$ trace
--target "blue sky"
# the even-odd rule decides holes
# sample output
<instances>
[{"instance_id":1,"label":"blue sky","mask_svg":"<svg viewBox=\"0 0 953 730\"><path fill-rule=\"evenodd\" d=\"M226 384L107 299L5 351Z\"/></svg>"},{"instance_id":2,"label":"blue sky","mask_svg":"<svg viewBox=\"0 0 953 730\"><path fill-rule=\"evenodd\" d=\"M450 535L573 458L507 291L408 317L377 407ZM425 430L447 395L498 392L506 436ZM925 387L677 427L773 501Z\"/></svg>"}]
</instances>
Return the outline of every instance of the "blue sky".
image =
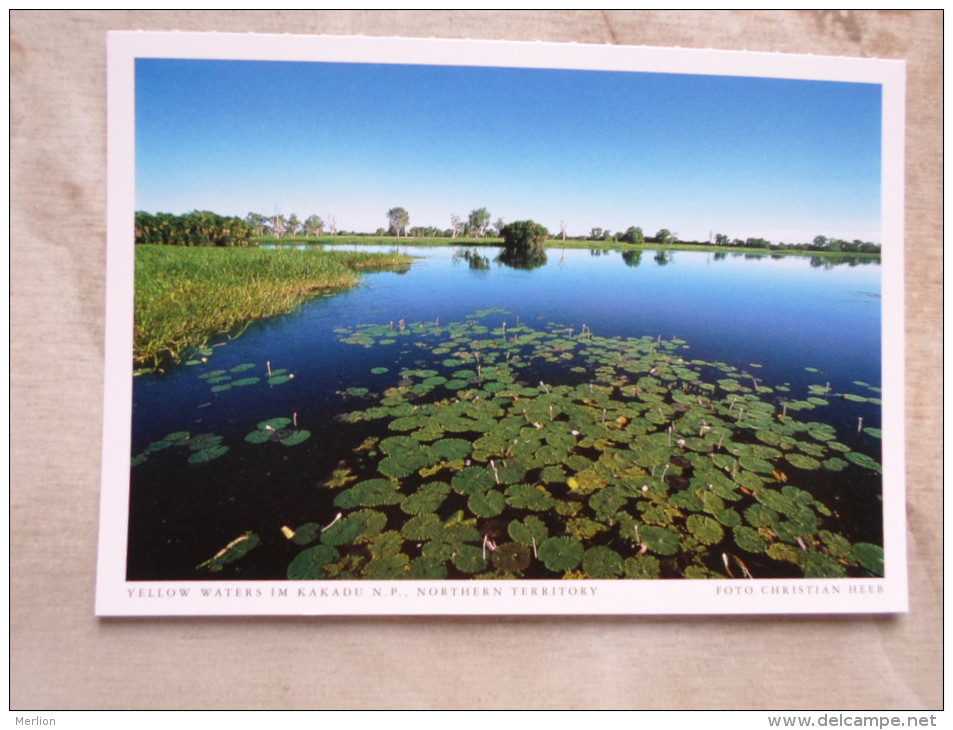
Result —
<instances>
[{"instance_id":1,"label":"blue sky","mask_svg":"<svg viewBox=\"0 0 953 730\"><path fill-rule=\"evenodd\" d=\"M450 227L451 213L464 217L475 208L486 207L494 220L534 219L557 233L563 220L569 235L583 235L596 226L619 232L634 224L650 235L665 227L684 239L706 240L713 233L790 242L810 241L816 234L880 242L880 86L869 84L638 73L403 65L140 59L136 67L136 208L144 211L182 213L199 208L243 217L248 213L334 216L339 229L371 232L387 225L386 210L399 205L409 211L411 225Z\"/></svg>"}]
</instances>

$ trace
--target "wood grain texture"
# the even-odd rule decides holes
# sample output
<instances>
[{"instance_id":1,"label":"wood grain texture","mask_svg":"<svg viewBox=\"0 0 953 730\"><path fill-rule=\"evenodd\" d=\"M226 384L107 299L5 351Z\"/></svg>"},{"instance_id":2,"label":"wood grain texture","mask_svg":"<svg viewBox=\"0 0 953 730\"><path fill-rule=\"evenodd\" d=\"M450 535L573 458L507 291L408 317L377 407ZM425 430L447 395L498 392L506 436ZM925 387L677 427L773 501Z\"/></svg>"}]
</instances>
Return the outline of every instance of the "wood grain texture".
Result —
<instances>
[{"instance_id":1,"label":"wood grain texture","mask_svg":"<svg viewBox=\"0 0 953 730\"><path fill-rule=\"evenodd\" d=\"M98 708L557 708L936 709L941 707L942 552L940 406L942 259L942 13L938 11L143 11L13 11L10 18L11 146L11 708L22 710ZM100 465L105 253L105 32L136 29L534 40L714 48L905 59L908 63L906 239L908 501L911 612L897 617L532 618L222 619L96 620L93 615Z\"/></svg>"}]
</instances>

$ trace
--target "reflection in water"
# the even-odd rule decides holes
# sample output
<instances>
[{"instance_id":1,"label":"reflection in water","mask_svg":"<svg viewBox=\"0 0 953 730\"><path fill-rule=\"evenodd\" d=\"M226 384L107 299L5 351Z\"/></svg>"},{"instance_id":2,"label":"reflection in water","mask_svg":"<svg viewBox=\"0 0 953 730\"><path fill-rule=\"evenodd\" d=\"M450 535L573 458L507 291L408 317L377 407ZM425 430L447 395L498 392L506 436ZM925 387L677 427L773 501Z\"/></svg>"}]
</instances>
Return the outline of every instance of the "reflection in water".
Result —
<instances>
[{"instance_id":1,"label":"reflection in water","mask_svg":"<svg viewBox=\"0 0 953 730\"><path fill-rule=\"evenodd\" d=\"M480 253L475 249L471 251L467 250L463 252L462 256L468 263L470 269L475 270L490 270L490 261L489 257L480 255Z\"/></svg>"},{"instance_id":2,"label":"reflection in water","mask_svg":"<svg viewBox=\"0 0 953 730\"><path fill-rule=\"evenodd\" d=\"M642 250L631 250L622 252L622 258L625 264L630 267L637 267L640 265L642 256Z\"/></svg>"},{"instance_id":3,"label":"reflection in water","mask_svg":"<svg viewBox=\"0 0 953 730\"><path fill-rule=\"evenodd\" d=\"M660 250L655 253L654 259L657 265L662 266L669 264L673 261L673 253L669 251Z\"/></svg>"},{"instance_id":4,"label":"reflection in water","mask_svg":"<svg viewBox=\"0 0 953 730\"><path fill-rule=\"evenodd\" d=\"M515 269L531 270L542 267L546 264L548 259L545 250L541 248L532 247L524 249L504 249L499 255L496 260L500 263Z\"/></svg>"}]
</instances>

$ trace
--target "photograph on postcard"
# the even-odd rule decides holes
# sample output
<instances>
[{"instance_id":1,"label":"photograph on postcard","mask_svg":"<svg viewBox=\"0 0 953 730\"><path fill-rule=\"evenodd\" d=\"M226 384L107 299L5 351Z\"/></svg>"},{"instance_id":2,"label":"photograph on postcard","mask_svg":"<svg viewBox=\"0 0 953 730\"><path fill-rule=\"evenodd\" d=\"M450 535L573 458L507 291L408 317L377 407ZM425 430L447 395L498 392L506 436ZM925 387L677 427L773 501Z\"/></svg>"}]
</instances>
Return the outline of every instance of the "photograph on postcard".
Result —
<instances>
[{"instance_id":1,"label":"photograph on postcard","mask_svg":"<svg viewBox=\"0 0 953 730\"><path fill-rule=\"evenodd\" d=\"M536 45L396 42L356 61L347 39L295 39L304 52L291 58L285 40L217 39L230 53L197 54L188 34L137 51L126 33L119 73L128 82L111 97L111 176L110 249L129 296L119 303L133 329L112 351L120 399L103 498L123 504L102 521L111 536L100 568L129 600L195 595L248 600L226 612L645 612L644 599L672 592L691 598L760 594L753 607L656 606L647 612L813 610L771 597L828 594L814 610L895 610L906 601L902 511L902 368L883 359L902 293L899 201L886 194L891 159L884 89L876 62L818 73L814 58L799 78L791 56L778 66L736 53L717 74L702 52L625 56L573 47L557 66ZM585 596L639 597L639 603L540 604L542 597ZM377 607L305 604L309 598L374 595ZM188 598L175 612L218 612ZM494 608L455 600L501 597Z\"/></svg>"}]
</instances>

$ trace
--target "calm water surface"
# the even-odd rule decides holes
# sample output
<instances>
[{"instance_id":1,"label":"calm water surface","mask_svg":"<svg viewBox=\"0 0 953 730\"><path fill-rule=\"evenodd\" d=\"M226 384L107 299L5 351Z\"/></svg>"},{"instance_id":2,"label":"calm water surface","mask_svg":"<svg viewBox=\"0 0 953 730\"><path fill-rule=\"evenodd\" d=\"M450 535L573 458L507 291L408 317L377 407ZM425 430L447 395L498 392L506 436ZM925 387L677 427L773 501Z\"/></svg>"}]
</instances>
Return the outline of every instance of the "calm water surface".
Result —
<instances>
[{"instance_id":1,"label":"calm water surface","mask_svg":"<svg viewBox=\"0 0 953 730\"><path fill-rule=\"evenodd\" d=\"M195 566L247 529L268 535L282 525L322 520L328 506L327 490L317 488L342 458L335 415L351 409L340 393L356 386L380 390L390 385L369 374L372 368L389 366L385 352L341 343L335 328L374 323L463 320L482 309L508 310L498 318L542 328L548 322L589 329L603 336L680 338L688 342L689 357L732 364L771 386L786 384L802 398L808 385L830 383L833 391L846 392L854 381L880 386L880 262L814 267L808 257L761 258L686 251L669 252L664 258L646 250L636 262L615 252L549 249L546 265L528 271L492 262L500 249L477 250L490 259L490 269L476 270L453 249L400 247L400 251L419 257L408 272L367 274L362 285L349 292L312 301L294 314L254 324L239 338L219 348L207 364L136 378L134 385L133 454L176 430L222 435L231 452L201 468L160 453L132 470L129 579L196 579ZM311 440L261 464L261 446L248 447L243 438L262 420L294 413L312 433ZM844 443L879 460L879 441L856 431L858 414L868 426L880 427L880 407L860 402L843 409L835 402L824 415ZM199 374L254 362L247 375L263 377L267 364L295 373L294 381L270 388L266 382L216 393ZM278 578L298 549L277 542L257 549L221 577ZM878 476L861 494L837 497L865 515L854 536L880 543L879 480Z\"/></svg>"}]
</instances>

